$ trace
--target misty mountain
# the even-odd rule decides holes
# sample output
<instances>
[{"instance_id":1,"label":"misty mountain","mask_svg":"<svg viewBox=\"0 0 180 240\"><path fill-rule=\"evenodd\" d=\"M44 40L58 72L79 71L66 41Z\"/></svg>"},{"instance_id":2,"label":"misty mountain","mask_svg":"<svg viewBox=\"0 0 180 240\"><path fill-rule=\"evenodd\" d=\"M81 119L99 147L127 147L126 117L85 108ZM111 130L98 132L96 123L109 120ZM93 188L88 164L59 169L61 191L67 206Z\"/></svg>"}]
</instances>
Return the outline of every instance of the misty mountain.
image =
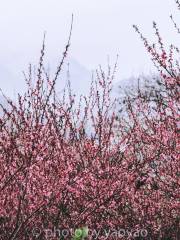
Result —
<instances>
[{"instance_id":1,"label":"misty mountain","mask_svg":"<svg viewBox=\"0 0 180 240\"><path fill-rule=\"evenodd\" d=\"M8 106L8 103L7 102L1 94L0 97L0 118L2 116L3 112L2 107L6 108L7 110Z\"/></svg>"},{"instance_id":2,"label":"misty mountain","mask_svg":"<svg viewBox=\"0 0 180 240\"><path fill-rule=\"evenodd\" d=\"M77 61L73 59L67 59L62 68L62 70L59 76L57 81L56 88L57 92L61 92L66 86L69 78L74 93L78 95L83 94L87 94L91 81L91 72L85 67ZM5 94L11 98L15 98L15 94L17 97L17 93L19 93L23 94L26 90L26 85L23 73L24 68L20 70L18 66L18 63L16 61L17 68L13 67L12 69L10 63L7 67L0 63L0 87ZM55 61L50 64L51 65L45 64L45 69L50 69L50 77L52 80L54 76L57 69L57 65L56 61ZM27 75L28 77L28 71L25 71ZM19 66L22 66L21 62L20 64L19 62ZM35 78L36 81L36 75L33 75Z\"/></svg>"},{"instance_id":3,"label":"misty mountain","mask_svg":"<svg viewBox=\"0 0 180 240\"><path fill-rule=\"evenodd\" d=\"M89 93L90 85L92 78L92 73L84 66L75 59L66 59L61 72L57 81L56 86L57 93L61 93L63 89L67 86L68 80L69 79L71 83L71 87L74 93L78 96L81 94L86 95ZM18 66L22 66L22 62L17 60L14 67L11 68L13 63L7 66L0 63L0 87L7 96L15 100L15 94L17 97L17 93L22 93L26 91L26 86L24 77L22 73L23 69L19 70ZM132 77L121 80L113 84L112 94L112 98L124 98L125 92L134 91L138 87L138 81L137 77ZM56 60L53 60L49 63L45 62L45 69L50 72L51 80L53 78L57 69L58 64ZM144 88L147 81L153 82L153 76L140 76L140 86ZM1 97L0 102L4 101ZM26 72L27 76L28 74L27 70Z\"/></svg>"},{"instance_id":4,"label":"misty mountain","mask_svg":"<svg viewBox=\"0 0 180 240\"><path fill-rule=\"evenodd\" d=\"M129 93L133 93L137 91L138 87L142 90L144 91L148 91L148 89L150 86L154 86L157 90L159 87L157 83L157 75L155 74L151 74L153 75L141 75L138 77L133 76L125 79L123 79L117 82L113 85L113 96L116 97L124 98L125 95Z\"/></svg>"},{"instance_id":5,"label":"misty mountain","mask_svg":"<svg viewBox=\"0 0 180 240\"><path fill-rule=\"evenodd\" d=\"M7 94L9 88L10 90L12 87L12 82L14 78L14 77L13 73L9 70L9 65L8 67L3 65L3 64L0 63L0 90L1 88L4 93L4 90Z\"/></svg>"},{"instance_id":6,"label":"misty mountain","mask_svg":"<svg viewBox=\"0 0 180 240\"><path fill-rule=\"evenodd\" d=\"M77 61L75 59L71 59L70 61L65 63L60 74L57 82L56 87L57 92L59 92L67 86L68 82L69 79L70 81L71 87L74 94L78 95L82 94L86 95L89 91L91 80L91 72L85 67Z\"/></svg>"}]
</instances>

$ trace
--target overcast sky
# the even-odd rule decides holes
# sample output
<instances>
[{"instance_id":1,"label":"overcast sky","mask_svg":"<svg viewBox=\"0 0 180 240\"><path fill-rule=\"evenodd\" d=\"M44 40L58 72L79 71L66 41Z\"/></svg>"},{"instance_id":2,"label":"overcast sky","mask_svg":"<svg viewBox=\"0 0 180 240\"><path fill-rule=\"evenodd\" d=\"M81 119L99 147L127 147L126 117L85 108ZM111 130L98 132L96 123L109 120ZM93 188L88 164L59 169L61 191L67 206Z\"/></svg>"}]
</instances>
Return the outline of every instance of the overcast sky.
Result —
<instances>
[{"instance_id":1,"label":"overcast sky","mask_svg":"<svg viewBox=\"0 0 180 240\"><path fill-rule=\"evenodd\" d=\"M143 72L148 73L152 66L148 56L145 51L142 43L132 28L132 24L137 24L148 39L153 39L152 21L154 20L158 23L163 37L170 41L172 38L173 28L169 18L169 14L174 14L175 18L178 18L178 12L174 0L0 0L0 64L12 71L19 74L29 63L38 61L41 44L44 30L47 32L46 44L47 46L47 55L51 63L60 56L67 39L69 31L72 12L74 15L74 22L70 53L70 57L74 58L88 69L91 70L95 68L100 64L106 64L108 54L113 62L119 53L119 68L117 80L136 74ZM176 34L173 38L176 41Z\"/></svg>"}]
</instances>

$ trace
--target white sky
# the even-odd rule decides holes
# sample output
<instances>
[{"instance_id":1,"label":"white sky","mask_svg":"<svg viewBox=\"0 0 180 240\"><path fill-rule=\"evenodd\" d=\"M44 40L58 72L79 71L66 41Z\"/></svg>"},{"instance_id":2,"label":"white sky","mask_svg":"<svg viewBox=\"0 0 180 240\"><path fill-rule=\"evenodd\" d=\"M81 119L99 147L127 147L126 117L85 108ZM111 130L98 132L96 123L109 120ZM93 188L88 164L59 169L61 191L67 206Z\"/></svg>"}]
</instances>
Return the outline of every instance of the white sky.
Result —
<instances>
[{"instance_id":1,"label":"white sky","mask_svg":"<svg viewBox=\"0 0 180 240\"><path fill-rule=\"evenodd\" d=\"M91 70L95 68L100 64L106 64L108 54L113 62L119 53L119 70L117 80L136 74L143 72L148 72L151 68L151 64L148 56L145 51L142 43L132 28L132 24L137 24L148 38L153 39L152 21L154 20L158 23L163 37L171 42L172 38L173 28L168 15L173 13L177 19L178 13L174 0L0 0L0 64L4 64L10 70L19 72L25 68L29 63L38 60L44 30L47 32L47 53L50 61L55 58L58 58L62 52L68 36L71 18L71 14L74 13L74 23L70 55L86 67ZM172 40L176 39L175 35Z\"/></svg>"}]
</instances>

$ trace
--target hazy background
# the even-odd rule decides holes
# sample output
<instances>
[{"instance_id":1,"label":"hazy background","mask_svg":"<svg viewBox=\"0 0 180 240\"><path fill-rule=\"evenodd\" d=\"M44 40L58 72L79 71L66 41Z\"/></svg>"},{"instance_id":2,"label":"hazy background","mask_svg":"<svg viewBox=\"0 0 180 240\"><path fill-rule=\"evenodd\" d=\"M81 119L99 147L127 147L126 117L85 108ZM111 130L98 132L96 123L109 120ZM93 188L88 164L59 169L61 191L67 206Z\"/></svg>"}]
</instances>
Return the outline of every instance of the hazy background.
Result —
<instances>
[{"instance_id":1,"label":"hazy background","mask_svg":"<svg viewBox=\"0 0 180 240\"><path fill-rule=\"evenodd\" d=\"M5 0L0 0L0 87L10 96L19 91L23 91L24 87L24 83L22 71L27 69L29 63L37 64L38 60L44 31L47 32L46 42L47 60L53 70L60 58L67 40L70 27L71 18L71 14L74 13L74 21L71 45L69 57L71 77L76 91L86 90L91 77L91 71L95 69L99 64L106 65L107 61L107 57L109 54L112 64L114 63L117 54L119 54L119 69L116 78L116 82L120 81L133 75L137 76L143 72L148 75L153 68L148 55L145 51L142 43L132 27L132 24L137 24L145 35L150 39L154 40L152 25L154 19L158 24L163 38L171 43L172 38L175 43L178 42L178 37L175 33L168 15L173 14L177 20L178 14L174 0Z\"/></svg>"}]
</instances>

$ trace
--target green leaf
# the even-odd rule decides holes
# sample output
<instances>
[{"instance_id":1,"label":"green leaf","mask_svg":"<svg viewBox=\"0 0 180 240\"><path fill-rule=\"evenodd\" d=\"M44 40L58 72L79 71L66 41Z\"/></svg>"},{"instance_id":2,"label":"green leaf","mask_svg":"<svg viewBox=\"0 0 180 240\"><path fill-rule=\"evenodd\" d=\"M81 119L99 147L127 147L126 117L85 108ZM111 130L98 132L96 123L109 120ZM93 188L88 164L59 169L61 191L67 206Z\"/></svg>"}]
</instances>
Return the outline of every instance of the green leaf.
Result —
<instances>
[{"instance_id":1,"label":"green leaf","mask_svg":"<svg viewBox=\"0 0 180 240\"><path fill-rule=\"evenodd\" d=\"M84 228L80 228L76 229L74 235L73 240L81 240L85 239L88 235L88 227L82 227Z\"/></svg>"}]
</instances>

